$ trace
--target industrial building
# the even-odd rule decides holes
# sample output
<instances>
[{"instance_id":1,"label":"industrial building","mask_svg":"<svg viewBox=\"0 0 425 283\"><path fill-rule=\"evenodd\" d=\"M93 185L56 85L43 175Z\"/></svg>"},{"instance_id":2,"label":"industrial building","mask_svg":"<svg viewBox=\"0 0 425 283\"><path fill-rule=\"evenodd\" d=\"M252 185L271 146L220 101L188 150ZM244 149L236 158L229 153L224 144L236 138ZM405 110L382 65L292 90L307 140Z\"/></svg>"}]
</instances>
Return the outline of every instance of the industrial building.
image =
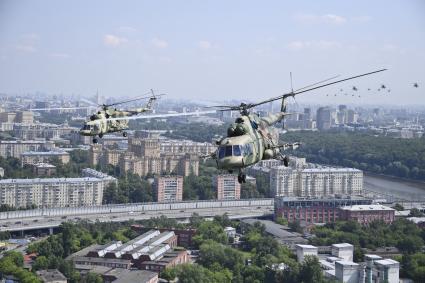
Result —
<instances>
[{"instance_id":1,"label":"industrial building","mask_svg":"<svg viewBox=\"0 0 425 283\"><path fill-rule=\"evenodd\" d=\"M314 256L318 257L321 266L324 273L327 278L340 282L349 283L379 283L383 282L394 283L399 283L399 269L400 265L397 261L390 259L384 259L378 255L366 254L364 258L366 261L358 263L353 262L353 257L354 249L353 245L346 243L339 244L333 244L331 248L332 253L331 255L321 254L318 253L318 248L311 245L296 245L297 257L298 262L303 262L306 256Z\"/></svg>"},{"instance_id":2,"label":"industrial building","mask_svg":"<svg viewBox=\"0 0 425 283\"><path fill-rule=\"evenodd\" d=\"M88 268L92 269L100 267L131 269L147 270L159 273L164 269L168 267L173 267L179 264L187 263L191 260L186 250L180 249L176 250L173 248L177 246L177 235L172 231L150 230L125 243L120 241L116 241L103 245L93 245L78 252L68 257L68 259L73 261L77 269L83 269Z\"/></svg>"}]
</instances>

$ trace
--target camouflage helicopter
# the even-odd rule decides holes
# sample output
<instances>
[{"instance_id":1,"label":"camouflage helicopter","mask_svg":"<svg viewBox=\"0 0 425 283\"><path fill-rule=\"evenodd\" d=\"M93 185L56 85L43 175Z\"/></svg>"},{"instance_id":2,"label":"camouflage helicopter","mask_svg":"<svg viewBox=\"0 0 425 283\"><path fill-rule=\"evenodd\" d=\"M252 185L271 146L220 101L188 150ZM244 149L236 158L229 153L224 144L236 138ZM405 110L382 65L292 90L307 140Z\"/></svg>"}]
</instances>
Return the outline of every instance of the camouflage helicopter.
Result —
<instances>
[{"instance_id":1,"label":"camouflage helicopter","mask_svg":"<svg viewBox=\"0 0 425 283\"><path fill-rule=\"evenodd\" d=\"M165 94L157 95L154 94L153 90L151 90L151 95L136 98L120 102L109 104L103 104L100 110L90 116L88 120L84 124L79 133L84 136L93 136L93 143L97 143L98 141L96 137L102 138L104 134L118 132L122 132L122 134L125 138L127 135L128 123L128 119L116 120L111 120L111 118L128 118L143 113L152 111L152 107L157 98ZM111 108L111 107L147 98L149 99L145 107L143 107L131 110L117 110L117 108Z\"/></svg>"},{"instance_id":2,"label":"camouflage helicopter","mask_svg":"<svg viewBox=\"0 0 425 283\"><path fill-rule=\"evenodd\" d=\"M296 149L301 143L289 143L279 144L276 129L271 126L279 122L283 121L286 116L292 114L286 112L286 99L290 98L302 93L312 91L327 86L380 72L387 70L385 69L375 71L332 82L324 84L324 83L337 77L331 78L273 98L256 103L242 103L237 106L231 106L225 105L212 107L219 108L220 111L239 111L240 115L228 129L226 137L216 141L217 151L203 158L212 158L216 160L217 168L227 170L230 174L235 170L239 170L238 179L239 183L246 183L246 175L242 170L262 160L271 159L279 159L283 160L284 165L288 167L289 158L283 155L281 150ZM272 101L281 100L281 107L280 112L272 114L266 117L260 117L254 113L249 113L249 109Z\"/></svg>"}]
</instances>

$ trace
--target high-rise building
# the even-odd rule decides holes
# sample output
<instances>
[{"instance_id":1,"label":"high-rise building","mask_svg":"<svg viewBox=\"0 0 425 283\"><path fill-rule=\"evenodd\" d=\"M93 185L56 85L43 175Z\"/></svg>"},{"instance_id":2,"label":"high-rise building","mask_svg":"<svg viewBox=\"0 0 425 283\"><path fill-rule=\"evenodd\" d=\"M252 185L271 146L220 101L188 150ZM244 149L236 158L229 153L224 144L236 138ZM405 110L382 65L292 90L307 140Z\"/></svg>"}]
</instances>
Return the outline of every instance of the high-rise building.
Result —
<instances>
[{"instance_id":1,"label":"high-rise building","mask_svg":"<svg viewBox=\"0 0 425 283\"><path fill-rule=\"evenodd\" d=\"M21 140L17 141L0 141L0 156L5 158L9 157L20 158L22 153L25 152L32 151L53 150L55 147L54 143L49 141L44 141L26 140L24 141Z\"/></svg>"},{"instance_id":2,"label":"high-rise building","mask_svg":"<svg viewBox=\"0 0 425 283\"><path fill-rule=\"evenodd\" d=\"M63 164L67 164L70 160L70 156L68 152L62 151L44 151L42 152L30 151L28 152L23 152L21 155L21 164L22 166L27 165L33 165L39 163L44 163L51 162L56 159Z\"/></svg>"},{"instance_id":3,"label":"high-rise building","mask_svg":"<svg viewBox=\"0 0 425 283\"><path fill-rule=\"evenodd\" d=\"M334 194L349 195L359 195L363 193L363 172L360 170L349 168L303 168L295 169L283 166L270 168L270 187L275 197L276 196L297 196L302 197L309 196L314 197L336 195Z\"/></svg>"},{"instance_id":4,"label":"high-rise building","mask_svg":"<svg viewBox=\"0 0 425 283\"><path fill-rule=\"evenodd\" d=\"M27 207L33 205L40 207L51 207L84 206L98 205L102 204L103 195L103 191L105 187L105 183L102 179L94 178L51 178L41 179L37 178L35 179L8 179L0 180L0 204L5 204L14 207Z\"/></svg>"},{"instance_id":5,"label":"high-rise building","mask_svg":"<svg viewBox=\"0 0 425 283\"><path fill-rule=\"evenodd\" d=\"M330 108L328 107L320 107L317 111L317 118L316 116L317 124L317 128L320 130L329 130L332 124L332 112Z\"/></svg>"},{"instance_id":6,"label":"high-rise building","mask_svg":"<svg viewBox=\"0 0 425 283\"><path fill-rule=\"evenodd\" d=\"M15 119L17 123L29 124L33 124L34 119L33 112L29 111L18 111Z\"/></svg>"},{"instance_id":7,"label":"high-rise building","mask_svg":"<svg viewBox=\"0 0 425 283\"><path fill-rule=\"evenodd\" d=\"M353 110L352 111L351 109L347 111L347 123L357 123L358 119L358 113Z\"/></svg>"},{"instance_id":8,"label":"high-rise building","mask_svg":"<svg viewBox=\"0 0 425 283\"><path fill-rule=\"evenodd\" d=\"M214 185L216 189L217 195L217 199L220 200L229 200L240 199L240 193L241 187L240 183L239 183L236 175L226 174L222 175L218 175L214 177L213 182Z\"/></svg>"},{"instance_id":9,"label":"high-rise building","mask_svg":"<svg viewBox=\"0 0 425 283\"><path fill-rule=\"evenodd\" d=\"M154 185L154 190L157 203L158 202L169 202L182 201L183 197L183 176L163 176L155 178Z\"/></svg>"},{"instance_id":10,"label":"high-rise building","mask_svg":"<svg viewBox=\"0 0 425 283\"><path fill-rule=\"evenodd\" d=\"M129 152L133 152L136 156L142 157L153 158L159 158L160 156L160 148L159 139L157 138L140 138L132 137L134 138L129 138L128 145L128 150Z\"/></svg>"}]
</instances>

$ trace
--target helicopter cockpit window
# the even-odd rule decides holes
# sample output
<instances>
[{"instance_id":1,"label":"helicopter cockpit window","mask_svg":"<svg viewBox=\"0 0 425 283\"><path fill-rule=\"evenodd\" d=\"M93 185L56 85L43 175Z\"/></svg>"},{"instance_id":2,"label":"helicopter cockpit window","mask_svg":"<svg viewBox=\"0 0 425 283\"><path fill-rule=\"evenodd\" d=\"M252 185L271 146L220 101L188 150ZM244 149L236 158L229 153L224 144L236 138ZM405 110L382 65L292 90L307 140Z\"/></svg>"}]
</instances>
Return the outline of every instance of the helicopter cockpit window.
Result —
<instances>
[{"instance_id":1,"label":"helicopter cockpit window","mask_svg":"<svg viewBox=\"0 0 425 283\"><path fill-rule=\"evenodd\" d=\"M221 146L219 149L219 157L220 159L225 157L232 156L232 146L230 145L228 146Z\"/></svg>"},{"instance_id":2,"label":"helicopter cockpit window","mask_svg":"<svg viewBox=\"0 0 425 283\"><path fill-rule=\"evenodd\" d=\"M233 145L233 155L236 156L241 156L241 149L239 145Z\"/></svg>"},{"instance_id":3,"label":"helicopter cockpit window","mask_svg":"<svg viewBox=\"0 0 425 283\"><path fill-rule=\"evenodd\" d=\"M82 129L85 130L90 130L90 126L86 124L87 125L84 125Z\"/></svg>"}]
</instances>

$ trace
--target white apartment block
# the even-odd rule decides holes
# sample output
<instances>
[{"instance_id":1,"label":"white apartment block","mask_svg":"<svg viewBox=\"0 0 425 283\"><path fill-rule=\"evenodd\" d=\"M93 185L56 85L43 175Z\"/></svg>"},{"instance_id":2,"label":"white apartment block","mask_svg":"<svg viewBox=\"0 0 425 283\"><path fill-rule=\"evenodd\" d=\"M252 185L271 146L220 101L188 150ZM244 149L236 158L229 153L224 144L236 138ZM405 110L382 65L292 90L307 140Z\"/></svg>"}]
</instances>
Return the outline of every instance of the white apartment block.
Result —
<instances>
[{"instance_id":1,"label":"white apartment block","mask_svg":"<svg viewBox=\"0 0 425 283\"><path fill-rule=\"evenodd\" d=\"M109 176L100 176L98 177L68 178L46 178L24 179L6 179L0 180L0 204L5 204L14 207L27 207L31 205L35 205L39 207L71 207L86 206L101 205L103 198L103 192L105 188L110 182L116 179Z\"/></svg>"},{"instance_id":2,"label":"white apartment block","mask_svg":"<svg viewBox=\"0 0 425 283\"><path fill-rule=\"evenodd\" d=\"M20 158L22 153L25 152L32 151L53 150L55 147L54 143L49 141L27 140L23 141L19 140L20 141L0 141L0 156L5 158L12 157L16 158Z\"/></svg>"},{"instance_id":3,"label":"white apartment block","mask_svg":"<svg viewBox=\"0 0 425 283\"><path fill-rule=\"evenodd\" d=\"M311 197L328 196L337 194L344 195L360 195L363 191L363 172L360 170L349 168L330 168L326 167L318 168L294 169L290 167L278 166L270 169L269 178L270 176L270 185L275 196L304 197Z\"/></svg>"},{"instance_id":4,"label":"white apartment block","mask_svg":"<svg viewBox=\"0 0 425 283\"><path fill-rule=\"evenodd\" d=\"M165 140L159 140L160 146L160 153L184 153L203 154L208 155L217 150L217 146L207 142L201 143L202 142L197 142L185 140Z\"/></svg>"}]
</instances>

